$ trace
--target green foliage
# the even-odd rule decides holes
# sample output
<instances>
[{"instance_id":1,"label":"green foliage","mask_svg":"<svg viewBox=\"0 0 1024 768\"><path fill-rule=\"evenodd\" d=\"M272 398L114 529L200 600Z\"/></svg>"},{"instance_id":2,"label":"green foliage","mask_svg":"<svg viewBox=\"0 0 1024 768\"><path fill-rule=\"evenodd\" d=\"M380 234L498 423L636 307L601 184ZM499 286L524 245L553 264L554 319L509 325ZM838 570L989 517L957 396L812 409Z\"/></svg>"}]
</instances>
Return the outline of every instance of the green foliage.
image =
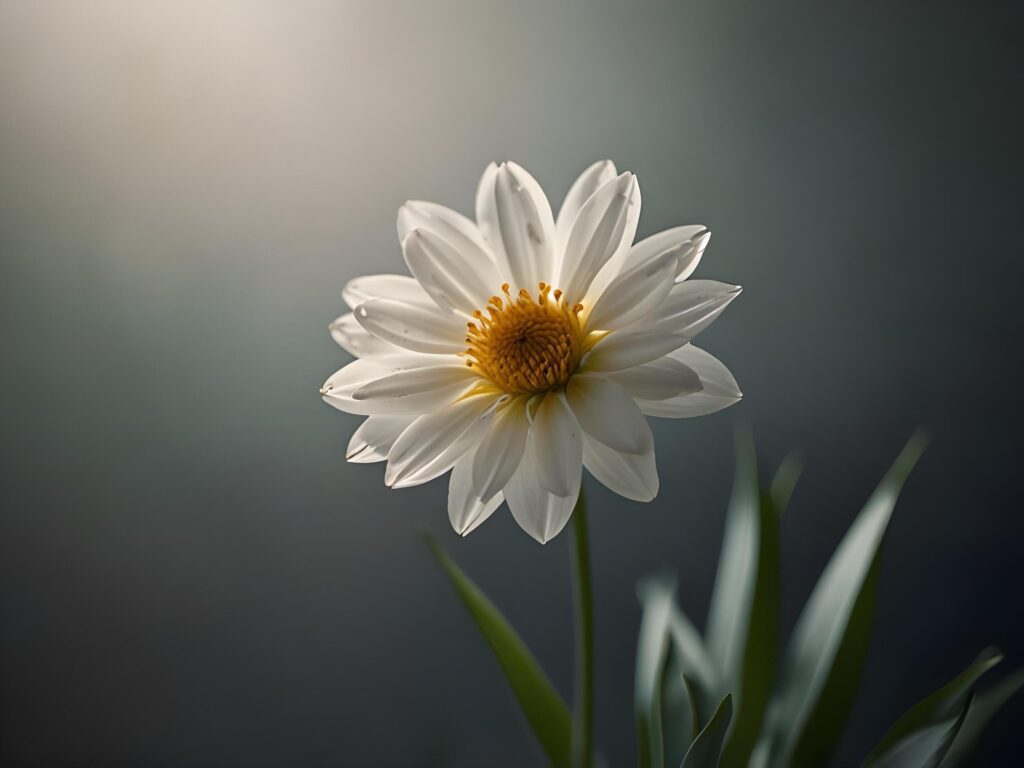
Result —
<instances>
[{"instance_id":1,"label":"green foliage","mask_svg":"<svg viewBox=\"0 0 1024 768\"><path fill-rule=\"evenodd\" d=\"M494 653L533 731L552 764L560 768L568 768L570 761L571 747L572 717L568 709L525 644L507 621L483 593L440 548L432 537L428 536L427 543Z\"/></svg>"},{"instance_id":2,"label":"green foliage","mask_svg":"<svg viewBox=\"0 0 1024 768\"><path fill-rule=\"evenodd\" d=\"M727 694L721 702L706 726L698 733L686 754L681 764L681 768L713 768L718 766L720 762L724 740L731 721L733 711L731 694Z\"/></svg>"}]
</instances>

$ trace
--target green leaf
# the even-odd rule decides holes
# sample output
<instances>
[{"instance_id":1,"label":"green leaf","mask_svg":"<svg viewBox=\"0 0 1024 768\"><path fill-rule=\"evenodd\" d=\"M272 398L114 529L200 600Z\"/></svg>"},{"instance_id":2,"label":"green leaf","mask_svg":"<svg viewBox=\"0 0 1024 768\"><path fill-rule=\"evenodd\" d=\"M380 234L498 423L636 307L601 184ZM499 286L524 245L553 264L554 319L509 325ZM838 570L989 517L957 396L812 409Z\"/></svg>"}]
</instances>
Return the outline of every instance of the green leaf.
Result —
<instances>
[{"instance_id":1,"label":"green leaf","mask_svg":"<svg viewBox=\"0 0 1024 768\"><path fill-rule=\"evenodd\" d=\"M726 765L746 765L760 730L774 675L774 662L778 649L778 619L780 596L780 565L778 519L773 499L759 490L754 445L749 430L737 431L737 467L732 497L726 520L723 544L708 618L707 647L722 674L724 690L734 693L736 706L723 760ZM795 476L779 481L786 498L795 480Z\"/></svg>"},{"instance_id":2,"label":"green leaf","mask_svg":"<svg viewBox=\"0 0 1024 768\"><path fill-rule=\"evenodd\" d=\"M1006 702L1024 687L1024 667L1012 673L991 687L975 695L974 699L962 727L956 736L950 749L942 763L942 768L953 768L963 764L975 748L979 739L991 720Z\"/></svg>"},{"instance_id":3,"label":"green leaf","mask_svg":"<svg viewBox=\"0 0 1024 768\"><path fill-rule=\"evenodd\" d=\"M732 694L727 694L720 704L709 722L698 735L691 746L681 764L681 768L717 768L721 759L723 743L732 717Z\"/></svg>"},{"instance_id":4,"label":"green leaf","mask_svg":"<svg viewBox=\"0 0 1024 768\"><path fill-rule=\"evenodd\" d=\"M678 765L701 727L695 723L696 710L690 683L682 666L679 652L670 641L663 670L661 688L661 713L664 751L664 761L666 765Z\"/></svg>"},{"instance_id":5,"label":"green leaf","mask_svg":"<svg viewBox=\"0 0 1024 768\"><path fill-rule=\"evenodd\" d=\"M881 757L896 744L916 732L934 726L939 722L949 719L952 713L959 712L962 708L963 702L971 688L983 674L996 665L1002 659L1002 655L995 649L990 648L983 651L975 661L956 677L909 709L887 732L868 756L864 766L875 766Z\"/></svg>"},{"instance_id":6,"label":"green leaf","mask_svg":"<svg viewBox=\"0 0 1024 768\"><path fill-rule=\"evenodd\" d=\"M664 761L661 702L663 673L667 659L670 641L669 629L672 610L674 587L665 579L652 579L640 583L638 592L643 608L637 651L635 671L635 708L637 747L637 763L639 768L662 768Z\"/></svg>"},{"instance_id":7,"label":"green leaf","mask_svg":"<svg viewBox=\"0 0 1024 768\"><path fill-rule=\"evenodd\" d=\"M940 764L962 727L971 707L971 698L967 697L954 713L919 730L914 731L897 742L873 765L877 768L937 768Z\"/></svg>"},{"instance_id":8,"label":"green leaf","mask_svg":"<svg viewBox=\"0 0 1024 768\"><path fill-rule=\"evenodd\" d=\"M787 508L797 482L803 471L804 465L803 458L796 452L787 455L777 470L770 488L770 495L778 514L781 515Z\"/></svg>"},{"instance_id":9,"label":"green leaf","mask_svg":"<svg viewBox=\"0 0 1024 768\"><path fill-rule=\"evenodd\" d=\"M818 581L799 618L784 657L780 678L767 714L762 745L758 747L759 753L766 753L768 766L819 766L826 763L840 737L856 693L872 627L881 543L901 487L921 454L925 441L921 435L913 436L848 531Z\"/></svg>"},{"instance_id":10,"label":"green leaf","mask_svg":"<svg viewBox=\"0 0 1024 768\"><path fill-rule=\"evenodd\" d=\"M533 731L552 764L560 768L566 768L570 762L572 719L569 710L554 688L525 644L503 616L484 594L441 549L433 537L428 535L425 540L494 653Z\"/></svg>"}]
</instances>

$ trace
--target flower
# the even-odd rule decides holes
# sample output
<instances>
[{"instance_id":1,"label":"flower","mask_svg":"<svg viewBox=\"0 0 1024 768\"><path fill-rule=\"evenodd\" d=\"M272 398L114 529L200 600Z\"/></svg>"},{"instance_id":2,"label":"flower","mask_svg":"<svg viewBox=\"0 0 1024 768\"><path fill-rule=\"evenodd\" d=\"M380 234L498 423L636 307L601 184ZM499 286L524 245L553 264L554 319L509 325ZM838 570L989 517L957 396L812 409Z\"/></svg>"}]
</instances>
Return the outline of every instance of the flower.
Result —
<instances>
[{"instance_id":1,"label":"flower","mask_svg":"<svg viewBox=\"0 0 1024 768\"><path fill-rule=\"evenodd\" d=\"M445 206L410 200L398 212L398 232L411 276L377 275L353 279L342 292L351 311L330 324L333 338L357 359L330 377L321 390L325 401L345 412L368 416L350 440L347 459L356 463L386 461L385 483L396 488L422 484L451 470L447 510L454 529L463 536L478 527L505 501L521 528L543 544L565 527L578 497L583 466L606 487L631 500L650 501L659 491L653 440L645 415L672 418L697 416L722 409L742 397L733 377L720 361L689 343L739 294L740 287L707 280L690 280L711 235L704 226L679 226L633 244L640 208L637 179L605 160L588 167L570 188L556 219L536 179L513 162L487 166L476 197L476 223Z\"/></svg>"}]
</instances>

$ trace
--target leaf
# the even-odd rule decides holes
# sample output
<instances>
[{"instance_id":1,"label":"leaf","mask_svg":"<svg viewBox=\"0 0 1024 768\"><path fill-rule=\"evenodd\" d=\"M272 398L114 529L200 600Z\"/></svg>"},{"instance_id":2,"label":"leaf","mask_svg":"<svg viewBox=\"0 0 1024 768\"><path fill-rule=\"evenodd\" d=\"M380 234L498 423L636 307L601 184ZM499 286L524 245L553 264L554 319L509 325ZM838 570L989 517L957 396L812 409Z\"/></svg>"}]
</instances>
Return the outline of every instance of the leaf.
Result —
<instances>
[{"instance_id":1,"label":"leaf","mask_svg":"<svg viewBox=\"0 0 1024 768\"><path fill-rule=\"evenodd\" d=\"M799 618L784 657L780 678L767 713L764 736L766 743L757 750L766 753L768 766L819 766L826 763L840 737L857 690L873 622L875 590L878 575L880 546L902 484L922 453L925 441L921 435L913 436L844 537L816 585Z\"/></svg>"},{"instance_id":2,"label":"leaf","mask_svg":"<svg viewBox=\"0 0 1024 768\"><path fill-rule=\"evenodd\" d=\"M635 708L637 747L637 764L639 768L661 768L664 764L661 711L662 678L670 643L669 627L673 604L674 586L666 579L652 579L639 584L638 591L643 607L642 619L638 637L637 658L635 669Z\"/></svg>"},{"instance_id":3,"label":"leaf","mask_svg":"<svg viewBox=\"0 0 1024 768\"><path fill-rule=\"evenodd\" d=\"M681 768L717 768L721 759L722 747L732 716L732 694L727 694L720 704L709 722L698 735L691 746L681 764Z\"/></svg>"},{"instance_id":4,"label":"leaf","mask_svg":"<svg viewBox=\"0 0 1024 768\"><path fill-rule=\"evenodd\" d=\"M912 732L894 744L874 765L878 768L937 768L940 764L963 725L971 707L971 698L968 696L961 705L950 715L919 730Z\"/></svg>"},{"instance_id":5,"label":"leaf","mask_svg":"<svg viewBox=\"0 0 1024 768\"><path fill-rule=\"evenodd\" d=\"M749 429L737 432L737 467L732 497L726 520L722 549L708 619L707 646L723 677L724 692L731 691L735 697L735 711L725 751L724 762L728 765L746 765L760 730L774 675L774 662L778 649L778 620L780 597L780 565L778 521L774 503L769 495L761 493L758 484L755 449ZM796 481L794 477L781 481L783 487Z\"/></svg>"},{"instance_id":6,"label":"leaf","mask_svg":"<svg viewBox=\"0 0 1024 768\"><path fill-rule=\"evenodd\" d=\"M959 712L970 689L982 675L1001 661L1002 656L997 650L990 648L983 651L975 661L956 677L909 709L887 732L868 756L864 766L876 765L879 759L898 742L923 729L929 728L950 717L951 713Z\"/></svg>"},{"instance_id":7,"label":"leaf","mask_svg":"<svg viewBox=\"0 0 1024 768\"><path fill-rule=\"evenodd\" d=\"M974 699L962 727L956 736L945 758L941 764L942 768L953 768L962 764L975 748L979 739L991 720L1006 702L1024 687L1024 667L1012 673L991 687L975 695Z\"/></svg>"},{"instance_id":8,"label":"leaf","mask_svg":"<svg viewBox=\"0 0 1024 768\"><path fill-rule=\"evenodd\" d=\"M569 710L525 644L503 616L484 594L441 549L433 537L428 535L425 540L494 653L533 731L552 764L561 768L568 766L570 761L572 720Z\"/></svg>"},{"instance_id":9,"label":"leaf","mask_svg":"<svg viewBox=\"0 0 1024 768\"><path fill-rule=\"evenodd\" d=\"M803 459L797 452L787 455L777 470L770 488L770 495L778 514L781 515L787 508L797 482L803 471L804 465Z\"/></svg>"},{"instance_id":10,"label":"leaf","mask_svg":"<svg viewBox=\"0 0 1024 768\"><path fill-rule=\"evenodd\" d=\"M682 666L679 652L670 640L664 666L661 685L661 714L663 737L664 761L666 765L677 765L683 758L693 739L701 727L695 723L696 708L690 683Z\"/></svg>"}]
</instances>

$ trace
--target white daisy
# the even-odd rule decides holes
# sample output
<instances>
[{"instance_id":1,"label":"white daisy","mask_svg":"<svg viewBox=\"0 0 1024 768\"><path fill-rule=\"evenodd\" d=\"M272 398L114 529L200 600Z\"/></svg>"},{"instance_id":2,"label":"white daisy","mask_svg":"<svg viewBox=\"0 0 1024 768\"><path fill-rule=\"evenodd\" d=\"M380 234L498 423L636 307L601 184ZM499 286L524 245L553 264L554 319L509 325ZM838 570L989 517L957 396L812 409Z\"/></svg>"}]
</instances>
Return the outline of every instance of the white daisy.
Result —
<instances>
[{"instance_id":1,"label":"white daisy","mask_svg":"<svg viewBox=\"0 0 1024 768\"><path fill-rule=\"evenodd\" d=\"M405 259L413 276L377 275L354 279L342 293L352 311L330 325L333 338L357 359L330 377L321 390L325 400L342 411L369 416L352 436L347 457L352 462L387 461L385 483L396 488L422 484L451 470L448 505L452 526L463 536L478 527L504 500L522 529L544 544L564 527L579 497L582 466L607 487L630 500L650 501L659 491L652 435L644 415L677 418L712 413L737 401L742 396L726 366L690 343L739 294L739 287L709 280L689 280L711 236L704 226L684 226L662 232L633 245L641 201L636 178L604 160L591 166L574 182L556 218L539 184L515 163L490 164L479 183L475 222L448 208L428 202L408 201L398 212L398 230Z\"/></svg>"}]
</instances>

